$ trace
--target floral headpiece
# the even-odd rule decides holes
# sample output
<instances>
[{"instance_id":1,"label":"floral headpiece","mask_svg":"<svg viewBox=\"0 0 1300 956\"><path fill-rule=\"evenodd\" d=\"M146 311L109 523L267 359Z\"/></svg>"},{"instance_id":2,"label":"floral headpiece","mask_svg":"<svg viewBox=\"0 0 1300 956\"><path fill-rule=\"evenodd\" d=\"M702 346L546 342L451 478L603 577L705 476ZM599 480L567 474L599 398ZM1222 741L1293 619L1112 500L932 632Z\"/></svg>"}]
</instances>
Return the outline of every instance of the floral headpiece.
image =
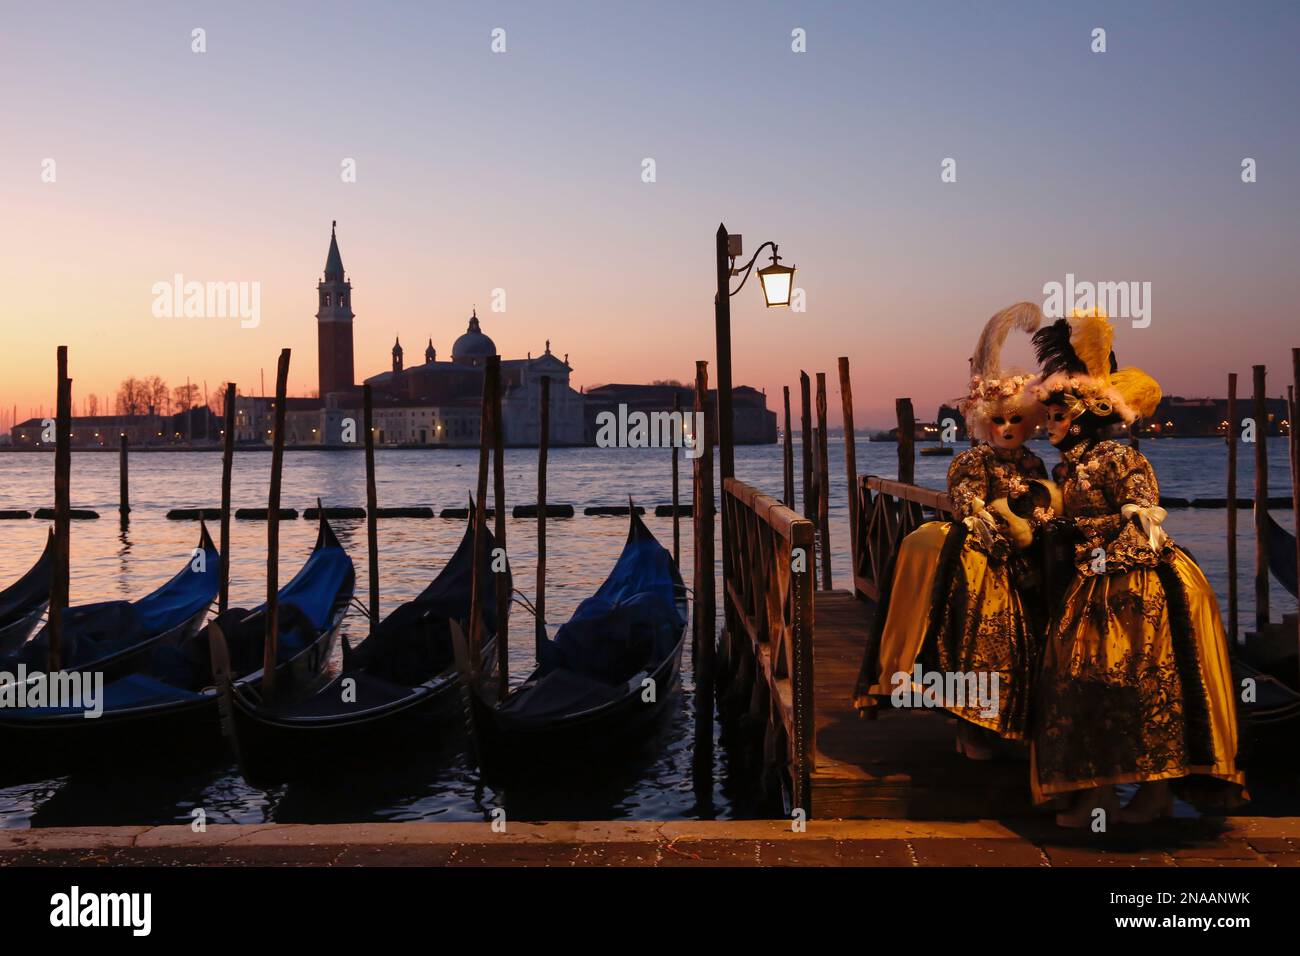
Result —
<instances>
[{"instance_id":1,"label":"floral headpiece","mask_svg":"<svg viewBox=\"0 0 1300 956\"><path fill-rule=\"evenodd\" d=\"M967 396L957 402L957 408L966 420L968 431L977 439L988 440L992 431L992 418L1001 413L1001 409L1009 405L1020 407L1025 415L1031 417L1037 411L1032 401L1026 401L1026 390L1035 376L1014 371L1004 371L1000 364L1000 353L1005 340L1013 328L1032 333L1041 323L1041 311L1035 303L1024 301L1002 310L987 321L971 361L971 375Z\"/></svg>"}]
</instances>

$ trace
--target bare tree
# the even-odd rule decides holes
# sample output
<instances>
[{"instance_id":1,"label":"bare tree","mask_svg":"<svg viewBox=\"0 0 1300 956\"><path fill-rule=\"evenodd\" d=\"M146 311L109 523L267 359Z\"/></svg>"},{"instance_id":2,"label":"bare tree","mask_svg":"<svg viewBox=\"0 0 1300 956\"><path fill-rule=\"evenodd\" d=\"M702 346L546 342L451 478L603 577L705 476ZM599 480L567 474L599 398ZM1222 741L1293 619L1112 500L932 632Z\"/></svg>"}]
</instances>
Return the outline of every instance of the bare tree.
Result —
<instances>
[{"instance_id":1,"label":"bare tree","mask_svg":"<svg viewBox=\"0 0 1300 956\"><path fill-rule=\"evenodd\" d=\"M144 383L130 375L120 383L115 400L116 414L130 416L141 414L148 401L148 397L145 391Z\"/></svg>"},{"instance_id":2,"label":"bare tree","mask_svg":"<svg viewBox=\"0 0 1300 956\"><path fill-rule=\"evenodd\" d=\"M200 389L197 384L185 384L187 385L176 386L172 391L174 406L178 412L197 406Z\"/></svg>"},{"instance_id":3,"label":"bare tree","mask_svg":"<svg viewBox=\"0 0 1300 956\"><path fill-rule=\"evenodd\" d=\"M222 383L221 387L210 395L209 406L214 414L219 418L224 417L225 409L225 396L227 388L227 383ZM236 396L240 396L244 393L236 386Z\"/></svg>"},{"instance_id":4,"label":"bare tree","mask_svg":"<svg viewBox=\"0 0 1300 956\"><path fill-rule=\"evenodd\" d=\"M142 380L143 388L147 396L147 404L153 408L154 414L163 415L170 414L171 408L170 391L166 383L159 375L149 375Z\"/></svg>"}]
</instances>

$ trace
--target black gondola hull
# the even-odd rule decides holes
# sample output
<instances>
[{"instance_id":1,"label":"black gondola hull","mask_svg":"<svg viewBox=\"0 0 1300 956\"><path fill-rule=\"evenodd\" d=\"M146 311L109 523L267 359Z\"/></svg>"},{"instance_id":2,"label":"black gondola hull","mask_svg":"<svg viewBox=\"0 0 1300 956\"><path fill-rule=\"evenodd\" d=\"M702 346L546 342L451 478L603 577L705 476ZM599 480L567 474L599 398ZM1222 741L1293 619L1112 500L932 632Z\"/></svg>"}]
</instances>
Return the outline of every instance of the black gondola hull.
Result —
<instances>
[{"instance_id":1,"label":"black gondola hull","mask_svg":"<svg viewBox=\"0 0 1300 956\"><path fill-rule=\"evenodd\" d=\"M674 649L649 676L655 683L654 701L645 701L641 690L637 689L603 706L581 713L541 723L515 720L476 693L470 695L473 712L473 728L484 775L497 778L544 773L551 768L562 768L624 754L639 742L645 739L667 714L674 701L679 701L680 666L685 636L684 632Z\"/></svg>"},{"instance_id":2,"label":"black gondola hull","mask_svg":"<svg viewBox=\"0 0 1300 956\"><path fill-rule=\"evenodd\" d=\"M157 705L104 712L100 717L88 718L80 714L58 714L17 720L7 717L0 708L0 753L5 756L0 768L0 781L7 783L33 780L85 769L148 765L187 766L193 763L205 763L229 753L221 732L219 697L214 687L200 697ZM334 648L347 606L343 599L330 624L307 648L277 666L277 686L286 693L307 694L319 688L326 680L325 670ZM260 672L243 679L255 687L261 680Z\"/></svg>"},{"instance_id":3,"label":"black gondola hull","mask_svg":"<svg viewBox=\"0 0 1300 956\"><path fill-rule=\"evenodd\" d=\"M48 602L44 602L35 607L24 616L8 623L0 628L0 656L15 653L36 632L42 621Z\"/></svg>"},{"instance_id":4,"label":"black gondola hull","mask_svg":"<svg viewBox=\"0 0 1300 956\"><path fill-rule=\"evenodd\" d=\"M461 685L453 667L409 697L393 704L353 713L342 713L310 718L279 716L249 700L246 694L231 693L233 726L223 729L234 734L233 744L246 779L261 783L278 782L336 770L340 765L357 766L381 764L413 750L427 751L454 736L450 731L463 726L465 715ZM484 646L484 658L490 660L495 641L490 639Z\"/></svg>"}]
</instances>

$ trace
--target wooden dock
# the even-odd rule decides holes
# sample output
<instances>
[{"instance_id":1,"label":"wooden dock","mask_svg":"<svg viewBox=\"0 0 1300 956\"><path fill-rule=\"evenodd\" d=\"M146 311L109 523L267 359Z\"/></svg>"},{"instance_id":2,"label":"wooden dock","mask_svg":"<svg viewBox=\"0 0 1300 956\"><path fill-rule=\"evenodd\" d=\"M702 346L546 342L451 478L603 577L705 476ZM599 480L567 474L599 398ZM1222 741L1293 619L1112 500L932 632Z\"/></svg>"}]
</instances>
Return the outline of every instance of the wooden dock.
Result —
<instances>
[{"instance_id":1,"label":"wooden dock","mask_svg":"<svg viewBox=\"0 0 1300 956\"><path fill-rule=\"evenodd\" d=\"M843 590L816 592L813 652L815 735L810 795L816 819L904 818L917 819L976 819L1030 814L1027 756L1011 748L993 761L975 762L955 752L955 720L940 710L897 711L884 707L878 719L862 719L852 706L852 697L874 605Z\"/></svg>"},{"instance_id":2,"label":"wooden dock","mask_svg":"<svg viewBox=\"0 0 1300 956\"><path fill-rule=\"evenodd\" d=\"M816 523L735 478L725 480L723 500L732 534L727 542L733 578L726 582L721 691L750 728L762 728L761 759L768 788L781 790L788 812L803 811L809 819L903 818L961 820L1024 815L1030 812L1027 756L1011 744L992 761L971 761L955 752L955 721L942 711L882 709L878 719L862 719L852 706L852 696L873 614L876 578L888 561L888 550L923 519L947 511L946 495L874 477L864 477L859 482L853 591L814 590Z\"/></svg>"}]
</instances>

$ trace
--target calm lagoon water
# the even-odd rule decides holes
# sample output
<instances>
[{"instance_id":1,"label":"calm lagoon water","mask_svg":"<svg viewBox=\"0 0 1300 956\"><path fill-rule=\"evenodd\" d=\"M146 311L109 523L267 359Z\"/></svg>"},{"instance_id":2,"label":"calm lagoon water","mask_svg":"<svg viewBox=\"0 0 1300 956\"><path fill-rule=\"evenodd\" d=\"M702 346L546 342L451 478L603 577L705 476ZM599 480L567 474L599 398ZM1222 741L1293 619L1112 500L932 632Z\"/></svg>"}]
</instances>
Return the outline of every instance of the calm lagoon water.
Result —
<instances>
[{"instance_id":1,"label":"calm lagoon water","mask_svg":"<svg viewBox=\"0 0 1300 956\"><path fill-rule=\"evenodd\" d=\"M233 763L198 772L132 771L119 776L71 777L0 789L0 827L135 824L190 822L192 809L202 806L210 822L347 822L377 820L481 820L493 807L504 806L513 819L605 819L724 818L759 814L749 781L731 771L726 750L715 738L711 774L694 774L690 646L683 664L684 690L656 740L622 766L593 768L587 777L501 790L481 788L454 741L370 779L331 777L264 790L247 785ZM196 522L166 520L167 509L219 505L220 455L201 452L132 454L130 467L132 519L124 532L117 521L117 455L79 451L72 458L72 505L100 511L100 520L73 522L71 595L73 603L140 596L174 574L198 539ZM647 526L671 548L671 519L653 517L653 506L671 502L670 459L663 449L552 449L547 499L576 506L578 517L548 522L547 603L552 632L602 580L623 546L626 518L582 516L586 506L626 504L628 496L648 508ZM375 457L380 506L464 507L476 479L477 451L383 451ZM463 533L462 520L389 519L380 522L381 607L388 611L420 591L448 558ZM290 450L285 457L283 505L303 510L319 497L326 506L365 506L363 455ZM1188 498L1225 496L1226 455L1220 439L1144 441L1165 494ZM1226 608L1225 511L1182 509L1171 512L1166 528L1199 559ZM0 458L0 508L36 508L52 504L52 454L2 454ZM264 597L266 523L236 520L232 525L232 604L254 606ZM829 505L835 586L849 587L848 525L843 442L834 438L828 447L833 479ZM0 521L0 582L10 582L28 568L44 543L45 521ZM249 451L236 456L233 490L234 507L266 507L270 454ZM737 448L736 475L778 498L781 492L781 449L775 446ZM535 521L508 520L507 543L516 586L531 599L535 589ZM506 451L507 506L535 501L536 453L532 449ZM1241 629L1253 619L1253 540L1249 510L1238 512ZM286 581L312 548L316 524L301 520L281 523L281 572ZM511 680L522 681L533 665L528 613L515 607L511 637ZM364 520L331 522L357 565L357 595L367 595ZM858 441L858 474L896 475L896 446ZM1285 439L1270 439L1270 486L1274 496L1290 495ZM919 457L917 483L941 489L950 458ZM1252 495L1254 462L1246 448L1239 461L1239 495ZM690 521L682 522L682 574L692 580ZM363 616L353 610L343 628L354 645L367 633ZM1294 600L1274 586L1273 613L1294 609ZM681 499L690 501L688 460L683 458ZM1044 441L1033 446L1050 466L1058 457ZM1278 520L1291 528L1289 509Z\"/></svg>"}]
</instances>

